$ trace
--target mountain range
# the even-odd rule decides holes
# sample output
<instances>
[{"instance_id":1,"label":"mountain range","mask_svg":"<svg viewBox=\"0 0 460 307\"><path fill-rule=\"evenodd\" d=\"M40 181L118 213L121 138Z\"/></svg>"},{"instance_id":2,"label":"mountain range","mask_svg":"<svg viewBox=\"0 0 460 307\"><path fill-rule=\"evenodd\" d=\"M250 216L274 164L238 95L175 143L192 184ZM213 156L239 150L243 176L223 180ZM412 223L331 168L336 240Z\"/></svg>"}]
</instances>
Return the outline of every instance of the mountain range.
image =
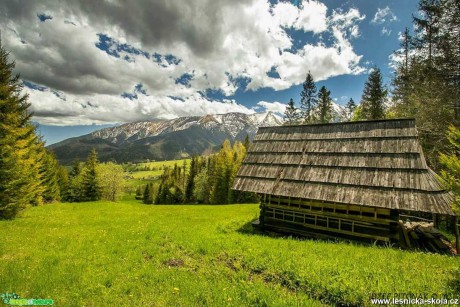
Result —
<instances>
[{"instance_id":1,"label":"mountain range","mask_svg":"<svg viewBox=\"0 0 460 307\"><path fill-rule=\"evenodd\" d=\"M183 158L196 154L201 154L214 151L219 148L225 139L232 141L238 140L243 141L247 134L251 140L257 131L258 127L265 126L281 125L283 121L281 117L271 112L251 114L232 113L213 115L182 117L170 120L127 123L118 126L102 129L82 136L70 138L47 147L53 151L60 162L65 165L69 165L74 159L85 160L92 148L96 148L100 161L106 161L114 160L120 162L154 160L167 160Z\"/></svg>"},{"instance_id":2,"label":"mountain range","mask_svg":"<svg viewBox=\"0 0 460 307\"><path fill-rule=\"evenodd\" d=\"M65 165L69 165L73 160L77 159L82 161L86 159L91 149L96 148L100 161L133 162L151 160L168 160L189 157L195 154L199 155L216 151L227 138L232 142L237 140L242 141L248 135L251 141L260 126L268 126L283 125L282 117L272 112L250 114L232 113L213 115L181 117L169 120L159 120L129 123L98 130L82 136L70 138L47 147L53 151L60 162ZM333 122L346 120L347 114L343 107L333 102L332 106L333 114Z\"/></svg>"}]
</instances>

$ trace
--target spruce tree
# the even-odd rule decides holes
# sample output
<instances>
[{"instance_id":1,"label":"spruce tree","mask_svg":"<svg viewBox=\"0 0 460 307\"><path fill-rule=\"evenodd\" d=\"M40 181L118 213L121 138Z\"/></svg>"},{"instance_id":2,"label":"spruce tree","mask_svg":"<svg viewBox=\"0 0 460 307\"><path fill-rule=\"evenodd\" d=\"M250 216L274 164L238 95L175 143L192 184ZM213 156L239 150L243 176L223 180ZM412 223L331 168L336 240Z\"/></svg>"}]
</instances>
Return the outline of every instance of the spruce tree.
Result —
<instances>
[{"instance_id":1,"label":"spruce tree","mask_svg":"<svg viewBox=\"0 0 460 307\"><path fill-rule=\"evenodd\" d=\"M298 123L299 117L298 109L295 105L295 103L292 98L291 98L286 107L284 114L284 120L286 125L293 125Z\"/></svg>"},{"instance_id":2,"label":"spruce tree","mask_svg":"<svg viewBox=\"0 0 460 307\"><path fill-rule=\"evenodd\" d=\"M153 183L151 182L147 184L144 191L143 202L145 204L153 204L154 202L154 190Z\"/></svg>"},{"instance_id":3,"label":"spruce tree","mask_svg":"<svg viewBox=\"0 0 460 307\"><path fill-rule=\"evenodd\" d=\"M39 141L35 131L35 127L30 123L31 114L27 111L30 105L27 101L27 95L21 95L22 85L19 79L19 75L13 75L13 71L15 64L9 60L7 51L3 47L0 40L0 163L0 218L14 218L18 212L30 204L39 204L41 201L41 195L44 190L40 176Z\"/></svg>"},{"instance_id":4,"label":"spruce tree","mask_svg":"<svg viewBox=\"0 0 460 307\"><path fill-rule=\"evenodd\" d=\"M319 114L318 119L320 123L329 123L332 119L332 100L330 96L330 93L325 86L322 86L318 94L318 102Z\"/></svg>"},{"instance_id":5,"label":"spruce tree","mask_svg":"<svg viewBox=\"0 0 460 307\"><path fill-rule=\"evenodd\" d=\"M364 87L361 103L363 114L366 119L370 120L381 119L385 118L385 102L387 95L387 91L384 87L380 70L376 67L374 67L367 80Z\"/></svg>"},{"instance_id":6,"label":"spruce tree","mask_svg":"<svg viewBox=\"0 0 460 307\"><path fill-rule=\"evenodd\" d=\"M97 153L95 149L92 149L88 158L85 164L83 173L82 182L83 200L88 201L95 201L101 199L101 190L99 186L99 183L97 179L97 165L98 167Z\"/></svg>"},{"instance_id":7,"label":"spruce tree","mask_svg":"<svg viewBox=\"0 0 460 307\"><path fill-rule=\"evenodd\" d=\"M60 188L59 177L60 167L53 153L52 153L43 147L42 148L43 155L41 172L42 176L42 182L44 186L43 197L44 202L51 202L61 200L61 193Z\"/></svg>"},{"instance_id":8,"label":"spruce tree","mask_svg":"<svg viewBox=\"0 0 460 307\"><path fill-rule=\"evenodd\" d=\"M301 115L303 122L308 124L315 122L314 110L315 112L317 105L317 89L313 77L309 71L303 84L303 89L301 93L301 101L300 103Z\"/></svg>"},{"instance_id":9,"label":"spruce tree","mask_svg":"<svg viewBox=\"0 0 460 307\"><path fill-rule=\"evenodd\" d=\"M69 192L70 182L69 175L67 169L63 166L59 165L57 173L58 173L58 181L60 193L61 200L64 201L68 201L69 199Z\"/></svg>"},{"instance_id":10,"label":"spruce tree","mask_svg":"<svg viewBox=\"0 0 460 307\"><path fill-rule=\"evenodd\" d=\"M355 102L354 102L353 98L350 98L350 99L347 103L345 108L347 116L347 119L350 120L353 118L353 115L356 108L357 107Z\"/></svg>"},{"instance_id":11,"label":"spruce tree","mask_svg":"<svg viewBox=\"0 0 460 307\"><path fill-rule=\"evenodd\" d=\"M193 156L191 160L191 162L189 174L187 180L185 191L184 200L186 203L194 201L193 192L195 185L195 178L197 174L197 168L198 158L197 156Z\"/></svg>"}]
</instances>

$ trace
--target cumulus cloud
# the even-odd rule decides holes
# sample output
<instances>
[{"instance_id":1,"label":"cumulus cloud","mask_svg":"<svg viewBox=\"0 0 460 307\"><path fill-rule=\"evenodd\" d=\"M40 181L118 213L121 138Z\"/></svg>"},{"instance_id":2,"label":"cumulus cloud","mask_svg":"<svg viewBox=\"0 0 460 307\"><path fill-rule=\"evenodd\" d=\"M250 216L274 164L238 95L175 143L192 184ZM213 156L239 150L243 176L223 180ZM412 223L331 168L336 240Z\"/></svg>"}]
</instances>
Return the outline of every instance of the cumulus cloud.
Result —
<instances>
[{"instance_id":1,"label":"cumulus cloud","mask_svg":"<svg viewBox=\"0 0 460 307\"><path fill-rule=\"evenodd\" d=\"M298 7L286 1L272 4L265 0L235 0L157 1L139 0L135 4L118 0L98 2L87 0L61 1L58 7L52 0L34 1L10 1L0 13L0 25L4 44L16 61L16 68L23 79L46 87L46 91L27 87L38 122L49 124L69 124L117 122L234 111L251 112L248 108L235 102L213 101L200 94L210 90L219 91L225 96L232 96L238 89L255 90L266 87L281 90L302 83L309 69L318 81L339 75L362 73L361 56L355 53L350 40L359 36L359 22L365 18L356 8L347 11L335 10L329 15L327 7L321 2L303 0ZM300 33L310 32L316 35L328 32L333 37L332 42L307 43L293 51L293 39L286 29L291 29ZM142 84L143 93L135 93L135 87ZM278 76L269 75L274 68Z\"/></svg>"},{"instance_id":2,"label":"cumulus cloud","mask_svg":"<svg viewBox=\"0 0 460 307\"><path fill-rule=\"evenodd\" d=\"M317 34L327 30L327 8L323 3L315 1L303 1L299 8L298 7L288 2L279 2L272 8L273 15L278 21L281 26L287 27L291 27L298 30L302 30L306 32L310 31Z\"/></svg>"},{"instance_id":3,"label":"cumulus cloud","mask_svg":"<svg viewBox=\"0 0 460 307\"><path fill-rule=\"evenodd\" d=\"M382 24L386 22L391 22L396 21L398 20L396 15L392 12L390 8L388 6L384 8L378 8L376 13L371 21L371 23L378 24Z\"/></svg>"},{"instance_id":4,"label":"cumulus cloud","mask_svg":"<svg viewBox=\"0 0 460 307\"><path fill-rule=\"evenodd\" d=\"M137 99L132 100L118 96L99 94L89 96L83 95L64 94L60 93L58 98L56 93L48 89L40 91L26 88L26 91L33 102L31 110L34 114L34 119L42 124L49 125L80 125L127 122L140 121L148 121L158 119L170 119L183 116L211 114L221 114L230 112L255 113L253 110L229 100L223 102L210 100L198 93L194 93L183 99L175 97L146 95L139 93Z\"/></svg>"},{"instance_id":5,"label":"cumulus cloud","mask_svg":"<svg viewBox=\"0 0 460 307\"><path fill-rule=\"evenodd\" d=\"M257 106L259 106L263 108L267 111L270 111L276 113L282 114L284 113L286 108L286 104L278 102L273 102L261 101L257 103Z\"/></svg>"}]
</instances>

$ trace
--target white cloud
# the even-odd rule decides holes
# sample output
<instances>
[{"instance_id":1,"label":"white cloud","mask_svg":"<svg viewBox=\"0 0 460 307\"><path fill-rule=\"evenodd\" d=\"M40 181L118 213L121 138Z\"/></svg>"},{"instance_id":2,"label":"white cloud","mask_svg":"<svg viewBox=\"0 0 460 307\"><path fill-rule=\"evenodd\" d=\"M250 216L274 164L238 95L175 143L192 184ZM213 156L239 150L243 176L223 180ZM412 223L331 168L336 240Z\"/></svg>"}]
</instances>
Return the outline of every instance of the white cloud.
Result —
<instances>
[{"instance_id":1,"label":"white cloud","mask_svg":"<svg viewBox=\"0 0 460 307\"><path fill-rule=\"evenodd\" d=\"M383 27L381 31L381 34L387 36L389 36L391 34L392 30L385 27Z\"/></svg>"},{"instance_id":2,"label":"white cloud","mask_svg":"<svg viewBox=\"0 0 460 307\"><path fill-rule=\"evenodd\" d=\"M263 107L266 111L270 111L276 113L282 114L285 112L286 104L278 102L271 102L261 101L257 103L258 106Z\"/></svg>"},{"instance_id":3,"label":"white cloud","mask_svg":"<svg viewBox=\"0 0 460 307\"><path fill-rule=\"evenodd\" d=\"M391 22L396 21L398 20L396 15L392 12L390 8L388 6L384 8L378 8L376 13L375 13L374 17L371 21L371 23L378 24L382 24L386 22Z\"/></svg>"},{"instance_id":4,"label":"white cloud","mask_svg":"<svg viewBox=\"0 0 460 307\"><path fill-rule=\"evenodd\" d=\"M98 94L89 96L83 95L62 94L59 99L51 90L39 91L25 88L32 102L31 111L35 113L34 119L42 124L51 125L79 125L141 121L147 121L155 119L170 119L184 116L229 113L227 112L254 113L253 110L229 100L223 102L210 100L197 93L191 95L184 99L161 96L148 96L139 94L137 99L131 100L118 96Z\"/></svg>"},{"instance_id":5,"label":"white cloud","mask_svg":"<svg viewBox=\"0 0 460 307\"><path fill-rule=\"evenodd\" d=\"M37 120L41 123L53 124L118 122L232 111L250 112L248 108L238 104L211 101L199 94L207 89L218 90L226 96L232 95L241 85L238 81L241 77L250 80L247 89L254 90L265 87L281 90L303 82L309 69L317 81L344 74L360 74L364 69L360 66L361 56L354 51L351 40L359 36L359 24L365 17L355 8L345 11L335 10L328 16L328 8L321 2L304 0L299 7L287 2L280 2L274 5L265 0L235 1L213 0L198 0L188 3L139 1L135 4L113 1L97 5L83 0L65 1L57 8L51 0L27 4L23 1L9 2L6 10L1 12L0 25L4 44L16 60L18 70L24 79L51 88L43 92L27 88ZM333 42L308 42L294 50L292 40L285 28L316 34L332 33ZM159 62L140 54L116 49L121 44L128 44L134 48L151 54L155 52L164 55ZM95 47L99 40L98 34L103 34L114 40L108 48L109 53L118 53L119 58ZM137 99L129 100L119 96L125 92L132 93L136 84L142 84L148 96L139 94ZM171 54L181 60L177 65L165 61L166 54ZM37 13L45 12L54 18L41 22L37 19ZM175 81L186 73L192 76L187 85ZM275 66L280 78L270 77L267 73ZM65 101L53 94L53 90L62 91ZM269 108L280 107L275 104ZM68 112L72 117L64 116Z\"/></svg>"},{"instance_id":6,"label":"white cloud","mask_svg":"<svg viewBox=\"0 0 460 307\"><path fill-rule=\"evenodd\" d=\"M306 32L312 32L316 34L321 33L327 30L327 8L323 3L316 1L310 1L304 0L300 6L298 7L288 2L278 2L272 9L272 14L279 24L280 26L287 27L291 27L298 30L302 30Z\"/></svg>"}]
</instances>

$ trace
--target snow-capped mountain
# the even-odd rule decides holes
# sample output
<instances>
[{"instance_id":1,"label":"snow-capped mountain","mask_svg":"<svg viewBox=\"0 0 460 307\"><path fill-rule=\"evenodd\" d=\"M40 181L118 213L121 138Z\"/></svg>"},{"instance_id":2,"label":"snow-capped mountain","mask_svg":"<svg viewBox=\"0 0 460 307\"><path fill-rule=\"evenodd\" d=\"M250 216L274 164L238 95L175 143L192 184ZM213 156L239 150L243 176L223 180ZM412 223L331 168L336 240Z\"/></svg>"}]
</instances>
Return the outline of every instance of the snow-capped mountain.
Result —
<instances>
[{"instance_id":1,"label":"snow-capped mountain","mask_svg":"<svg viewBox=\"0 0 460 307\"><path fill-rule=\"evenodd\" d=\"M64 164L68 164L75 159L85 160L91 148L96 148L101 160L115 160L119 162L129 161L171 159L189 156L196 154L201 154L205 151L217 149L225 139L236 140L243 140L247 133L251 139L259 127L281 125L283 121L281 117L271 112L251 114L233 113L213 115L183 117L169 120L128 123L113 127L99 130L84 136L68 139L48 147L55 152L58 159Z\"/></svg>"}]
</instances>

